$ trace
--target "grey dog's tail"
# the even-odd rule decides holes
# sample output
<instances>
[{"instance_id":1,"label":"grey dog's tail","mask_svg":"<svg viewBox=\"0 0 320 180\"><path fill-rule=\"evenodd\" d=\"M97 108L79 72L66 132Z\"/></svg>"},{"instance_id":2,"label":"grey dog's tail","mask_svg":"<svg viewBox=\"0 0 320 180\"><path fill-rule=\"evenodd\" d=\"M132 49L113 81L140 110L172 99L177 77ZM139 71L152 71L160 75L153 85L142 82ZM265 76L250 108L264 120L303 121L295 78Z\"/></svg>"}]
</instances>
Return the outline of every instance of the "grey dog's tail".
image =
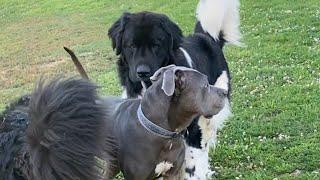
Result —
<instances>
[{"instance_id":1,"label":"grey dog's tail","mask_svg":"<svg viewBox=\"0 0 320 180\"><path fill-rule=\"evenodd\" d=\"M72 50L66 47L63 47L65 50L70 56L73 62L81 76L81 77L85 79L89 79L89 78L81 63L80 62L77 57Z\"/></svg>"},{"instance_id":2,"label":"grey dog's tail","mask_svg":"<svg viewBox=\"0 0 320 180\"><path fill-rule=\"evenodd\" d=\"M30 162L32 165L32 173L37 180L52 179L66 180L77 179L94 180L99 179L103 176L101 158L103 148L104 120L105 116L104 107L99 104L99 98L96 91L97 86L83 79L77 79L71 78L66 80L56 79L47 83L41 79L31 97L30 104L30 111L29 113L31 121L27 131L27 140L30 150Z\"/></svg>"}]
</instances>

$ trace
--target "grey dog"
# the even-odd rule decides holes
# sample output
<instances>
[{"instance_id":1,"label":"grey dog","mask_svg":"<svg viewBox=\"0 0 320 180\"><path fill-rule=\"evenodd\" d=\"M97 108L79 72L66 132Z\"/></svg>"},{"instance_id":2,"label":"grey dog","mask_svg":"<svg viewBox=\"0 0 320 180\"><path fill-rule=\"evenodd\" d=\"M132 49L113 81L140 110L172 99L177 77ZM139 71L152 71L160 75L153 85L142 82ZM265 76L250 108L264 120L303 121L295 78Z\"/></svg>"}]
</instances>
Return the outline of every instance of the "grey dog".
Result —
<instances>
[{"instance_id":1,"label":"grey dog","mask_svg":"<svg viewBox=\"0 0 320 180\"><path fill-rule=\"evenodd\" d=\"M158 177L172 178L178 175L184 161L185 153L185 146L184 141L180 134L188 127L194 118L201 115L206 117L210 117L218 113L224 106L227 95L227 91L209 85L207 76L193 69L171 65L158 69L151 78L152 84L146 91L142 99L133 99L125 100L118 98L105 98L103 102L107 110L106 124L107 128L107 152L109 164L109 177L110 179L120 171L123 172L125 179L136 180L141 180L152 179Z\"/></svg>"},{"instance_id":2,"label":"grey dog","mask_svg":"<svg viewBox=\"0 0 320 180\"><path fill-rule=\"evenodd\" d=\"M184 141L180 134L191 122L194 117L201 115L208 117L218 113L223 107L227 91L210 86L206 76L192 69L172 65L158 70L152 78L153 84L147 90L142 100L123 100L115 98L102 98L97 94L96 85L86 80L71 79L63 80L59 78L47 83L40 81L31 96L21 98L16 104L12 104L0 117L0 175L0 179L51 179L68 180L72 179L87 180L111 179L121 170L126 179L139 180L152 179L156 177L167 177L171 179L177 175L183 164L185 153Z\"/></svg>"}]
</instances>

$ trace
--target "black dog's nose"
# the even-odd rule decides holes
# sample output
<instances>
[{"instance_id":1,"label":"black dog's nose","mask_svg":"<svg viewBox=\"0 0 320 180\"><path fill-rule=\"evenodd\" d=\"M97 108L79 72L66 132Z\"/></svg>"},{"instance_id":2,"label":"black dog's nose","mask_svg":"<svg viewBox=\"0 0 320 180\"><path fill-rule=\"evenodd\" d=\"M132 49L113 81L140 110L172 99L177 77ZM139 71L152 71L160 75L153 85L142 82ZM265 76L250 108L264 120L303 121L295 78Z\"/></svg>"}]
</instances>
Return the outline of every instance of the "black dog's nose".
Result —
<instances>
[{"instance_id":1,"label":"black dog's nose","mask_svg":"<svg viewBox=\"0 0 320 180\"><path fill-rule=\"evenodd\" d=\"M152 75L151 72L151 70L149 66L145 65L140 65L138 66L136 71L138 76L143 79L148 78Z\"/></svg>"}]
</instances>

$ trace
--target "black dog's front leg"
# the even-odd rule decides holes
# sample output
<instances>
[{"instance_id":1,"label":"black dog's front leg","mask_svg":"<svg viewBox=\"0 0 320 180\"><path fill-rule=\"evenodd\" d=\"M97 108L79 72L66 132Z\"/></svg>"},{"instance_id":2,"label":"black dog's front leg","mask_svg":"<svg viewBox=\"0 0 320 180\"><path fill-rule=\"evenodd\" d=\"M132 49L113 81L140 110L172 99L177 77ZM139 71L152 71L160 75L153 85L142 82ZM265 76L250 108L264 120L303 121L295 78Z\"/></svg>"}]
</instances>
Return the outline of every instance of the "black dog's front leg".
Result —
<instances>
[{"instance_id":1,"label":"black dog's front leg","mask_svg":"<svg viewBox=\"0 0 320 180\"><path fill-rule=\"evenodd\" d=\"M197 119L196 117L188 128L187 126L187 130L184 135L187 145L196 148L201 149L201 144L202 134L200 128L199 124L198 126L199 117L197 117Z\"/></svg>"}]
</instances>

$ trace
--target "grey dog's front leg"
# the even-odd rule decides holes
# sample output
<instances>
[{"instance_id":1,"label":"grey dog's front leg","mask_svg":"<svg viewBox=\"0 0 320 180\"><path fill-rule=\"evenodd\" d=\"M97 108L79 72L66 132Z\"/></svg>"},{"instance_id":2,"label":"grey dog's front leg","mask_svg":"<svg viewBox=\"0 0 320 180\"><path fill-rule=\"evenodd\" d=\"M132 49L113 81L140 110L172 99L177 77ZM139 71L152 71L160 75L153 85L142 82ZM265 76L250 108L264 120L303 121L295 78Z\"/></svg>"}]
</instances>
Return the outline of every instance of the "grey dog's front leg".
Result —
<instances>
[{"instance_id":1,"label":"grey dog's front leg","mask_svg":"<svg viewBox=\"0 0 320 180\"><path fill-rule=\"evenodd\" d=\"M172 175L165 177L160 178L160 180L183 180L185 176L185 164L183 161L183 164L179 169L178 173L174 175Z\"/></svg>"}]
</instances>

